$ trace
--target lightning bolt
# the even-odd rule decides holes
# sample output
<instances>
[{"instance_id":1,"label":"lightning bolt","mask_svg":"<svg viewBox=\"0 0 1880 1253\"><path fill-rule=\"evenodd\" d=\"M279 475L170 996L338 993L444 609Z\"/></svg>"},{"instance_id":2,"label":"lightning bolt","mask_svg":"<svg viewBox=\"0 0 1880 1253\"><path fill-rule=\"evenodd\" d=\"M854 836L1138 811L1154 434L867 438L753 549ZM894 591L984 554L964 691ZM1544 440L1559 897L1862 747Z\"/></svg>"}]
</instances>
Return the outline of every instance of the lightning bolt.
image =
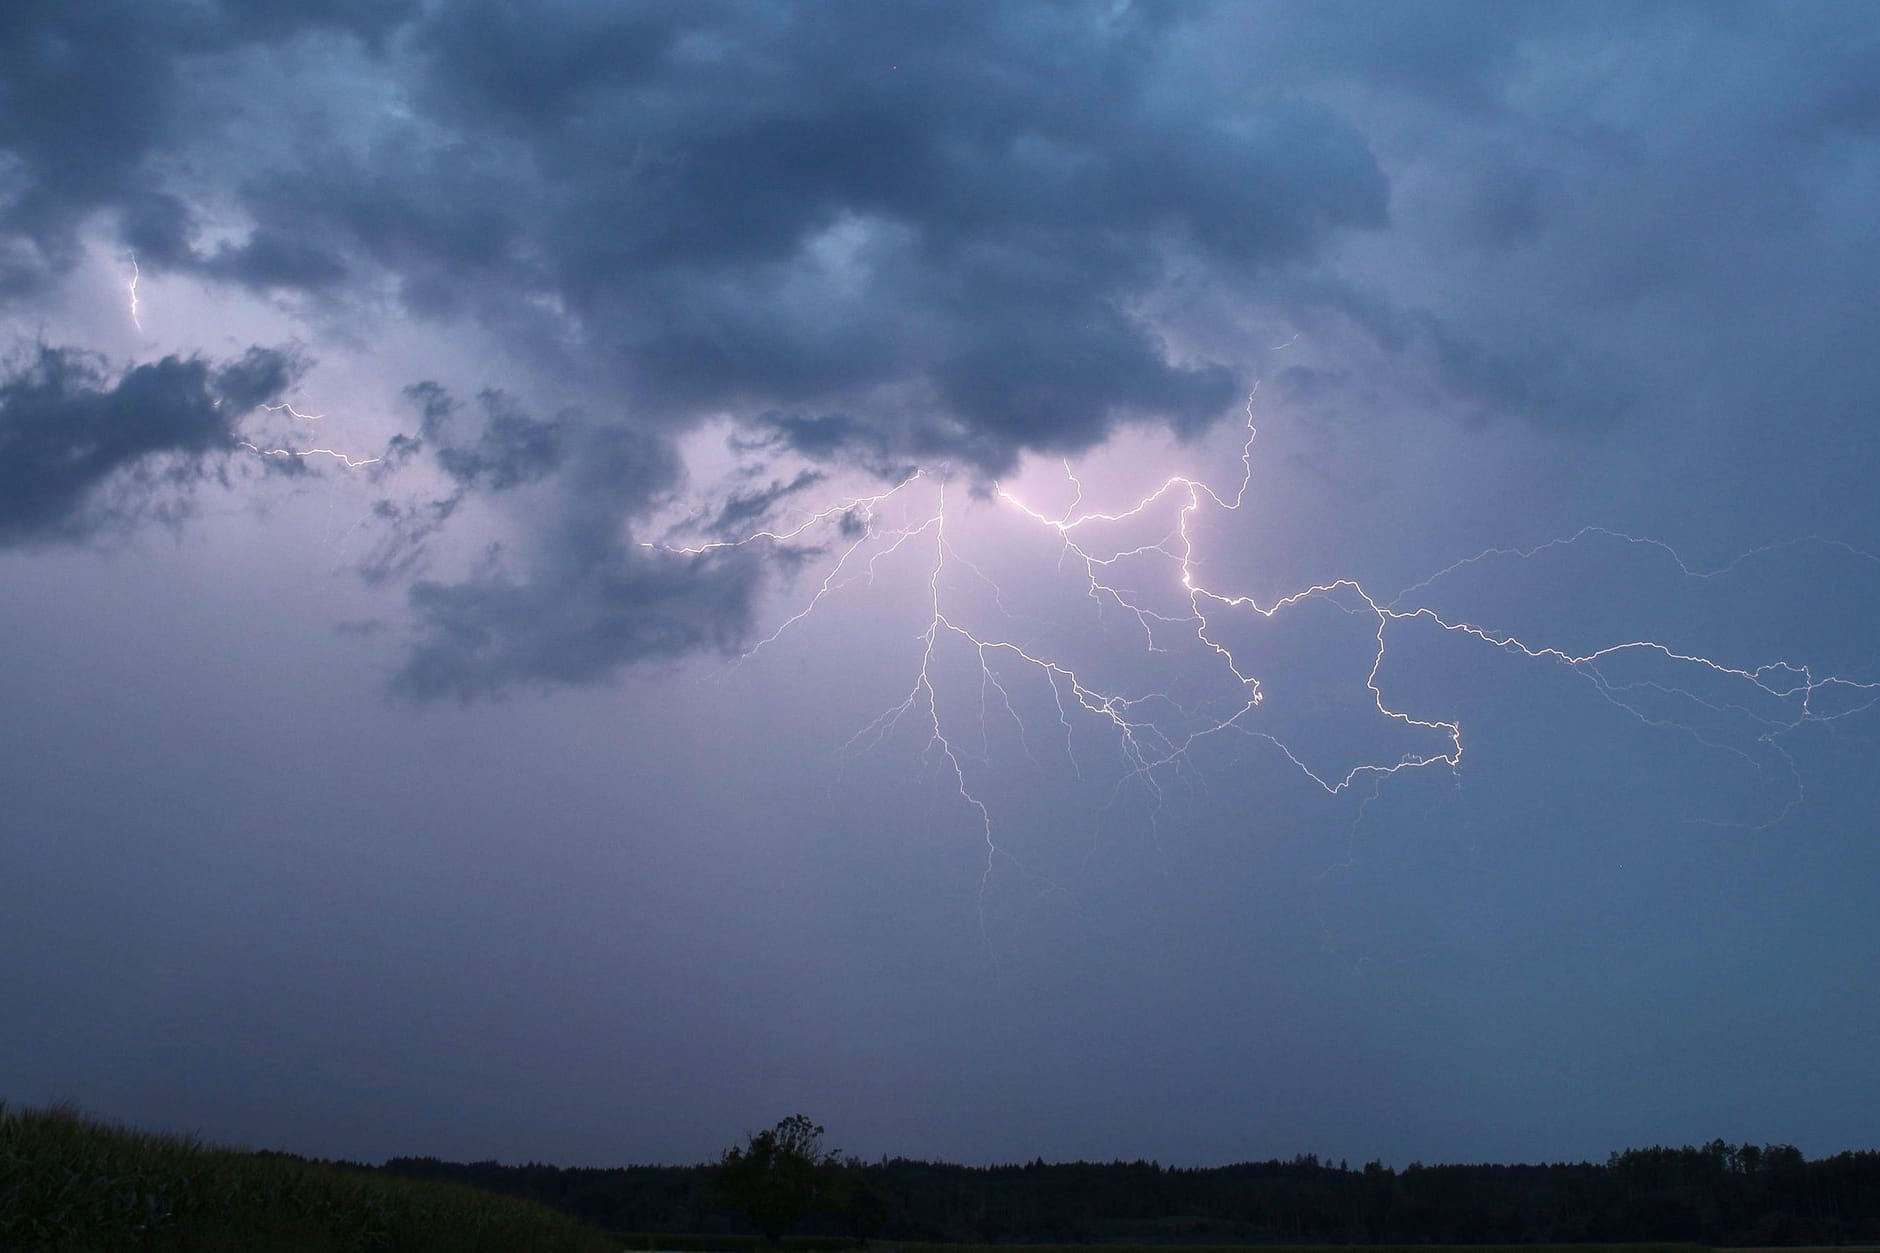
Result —
<instances>
[{"instance_id":1,"label":"lightning bolt","mask_svg":"<svg viewBox=\"0 0 1880 1253\"><path fill-rule=\"evenodd\" d=\"M326 448L293 449L289 448L263 448L247 441L239 441L237 446L264 457L299 458L322 456L334 458L349 470L362 468L379 462L382 458L355 458L349 454Z\"/></svg>"},{"instance_id":2,"label":"lightning bolt","mask_svg":"<svg viewBox=\"0 0 1880 1253\"><path fill-rule=\"evenodd\" d=\"M259 456L266 457L303 459L311 457L327 457L337 461L348 470L354 470L380 463L381 457L360 458L344 452L325 447L300 449L283 446L264 447L246 440L238 441L238 446ZM284 413L291 418L310 422L323 420L326 415L300 412L289 401L259 406L265 411L271 413Z\"/></svg>"},{"instance_id":3,"label":"lightning bolt","mask_svg":"<svg viewBox=\"0 0 1880 1253\"><path fill-rule=\"evenodd\" d=\"M140 317L140 308L138 292L140 273L134 252L130 252L129 257L131 272L127 287L130 316L134 326L139 332L143 330Z\"/></svg>"},{"instance_id":4,"label":"lightning bolt","mask_svg":"<svg viewBox=\"0 0 1880 1253\"><path fill-rule=\"evenodd\" d=\"M1032 737L1012 698L1011 674L1030 673L1051 691L1066 761L1083 778L1074 746L1079 721L1105 731L1125 762L1105 809L1136 785L1152 798L1151 825L1160 824L1166 783L1183 775L1198 744L1236 734L1266 745L1330 797L1364 783L1357 823L1388 778L1409 772L1445 770L1460 777L1466 741L1460 721L1410 712L1388 698L1382 678L1394 635L1414 623L1531 661L1558 665L1590 682L1602 698L1645 725L1677 731L1763 767L1745 750L1652 710L1648 697L1669 696L1718 713L1746 716L1762 728L1757 738L1787 762L1795 785L1788 804L1763 826L1778 822L1801 801L1800 779L1779 740L1804 724L1839 720L1880 705L1880 683L1818 672L1797 660L1733 663L1642 636L1576 652L1444 613L1414 598L1459 571L1497 558L1528 560L1543 552L1603 538L1661 552L1688 578L1716 579L1755 555L1803 543L1825 544L1880 564L1880 557L1834 541L1811 539L1762 546L1714 570L1695 567L1662 541L1594 526L1532 548L1494 548L1466 557L1391 596L1376 595L1351 577L1325 580L1267 601L1203 582L1195 536L1203 512L1229 516L1242 508L1251 490L1257 429L1250 395L1238 482L1230 492L1188 475L1172 475L1135 502L1107 512L1084 508L1085 487L1067 461L1063 467L1075 497L1062 513L1048 513L994 482L988 498L1057 547L1058 565L1102 615L1118 613L1150 654L1189 648L1215 670L1231 697L1208 705L1185 703L1173 690L1134 692L1119 689L1005 633L977 624L956 586L983 585L1006 620L1016 620L994 580L957 550L950 528L960 492L948 466L920 470L882 491L833 504L790 526L692 545L646 543L645 547L692 555L758 544L796 549L833 529L837 555L809 598L743 655L753 657L856 583L873 583L881 562L908 551L924 562L925 619L911 683L902 698L855 732L841 748L842 760L875 749L904 724L920 728L924 767L946 779L985 847L979 917L984 934L986 889L1001 861L1032 874L1000 845L993 807L975 781L975 758L967 731L943 711L941 653L949 648L978 666L979 756L989 764L988 723L994 715L1011 720L1028 755ZM1259 677L1229 641L1233 623L1250 618L1269 621L1310 601L1324 602L1369 624L1372 643L1363 688L1378 717L1431 746L1326 772L1253 717L1268 702ZM1744 699L1711 700L1677 683L1614 678L1612 667L1632 656L1739 688ZM1145 592L1124 571L1140 562L1164 562L1167 586ZM1139 531L1168 506L1175 510L1172 527L1144 543ZM1774 702L1777 712L1751 710L1747 698ZM1175 609L1154 600L1156 591L1174 598ZM927 506L914 499L924 488L932 493ZM1135 531L1134 540L1104 539Z\"/></svg>"}]
</instances>

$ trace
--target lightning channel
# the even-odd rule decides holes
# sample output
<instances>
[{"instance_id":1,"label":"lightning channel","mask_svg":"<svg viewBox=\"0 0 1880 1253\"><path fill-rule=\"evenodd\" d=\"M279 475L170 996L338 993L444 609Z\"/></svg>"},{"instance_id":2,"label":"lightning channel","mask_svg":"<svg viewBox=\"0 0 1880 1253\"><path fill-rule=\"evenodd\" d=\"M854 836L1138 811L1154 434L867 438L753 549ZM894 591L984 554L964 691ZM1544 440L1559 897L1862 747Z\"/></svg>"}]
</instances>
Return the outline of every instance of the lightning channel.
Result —
<instances>
[{"instance_id":1,"label":"lightning channel","mask_svg":"<svg viewBox=\"0 0 1880 1253\"><path fill-rule=\"evenodd\" d=\"M264 448L246 440L237 442L240 447L261 457L289 458L328 457L336 460L347 469L355 470L379 463L381 458L356 458L347 453L323 447L318 448L298 449L280 447Z\"/></svg>"},{"instance_id":2,"label":"lightning channel","mask_svg":"<svg viewBox=\"0 0 1880 1253\"><path fill-rule=\"evenodd\" d=\"M134 251L128 254L131 271L127 285L129 315L135 328L141 333L143 329L141 322L138 289L140 272Z\"/></svg>"},{"instance_id":3,"label":"lightning channel","mask_svg":"<svg viewBox=\"0 0 1880 1253\"><path fill-rule=\"evenodd\" d=\"M259 457L304 460L308 458L327 458L337 462L347 470L359 470L382 462L382 457L359 457L347 452L328 447L297 448L284 444L263 445L247 440L238 440L237 446ZM310 422L324 421L326 414L300 412L291 402L283 402L260 405L263 411L275 414L283 414L292 419Z\"/></svg>"},{"instance_id":4,"label":"lightning channel","mask_svg":"<svg viewBox=\"0 0 1880 1253\"><path fill-rule=\"evenodd\" d=\"M1211 666L1225 695L1196 702L1175 691L1121 688L995 625L1025 620L1007 603L996 579L959 551L953 538L961 488L950 465L922 468L882 490L835 502L792 524L688 544L646 542L644 547L689 555L760 544L797 552L820 547L834 556L808 597L742 654L746 660L774 644L856 584L872 584L884 562L900 558L920 566L923 615L908 689L840 746L842 761L873 751L903 726L917 726L925 771L938 774L983 843L979 918L985 930L985 894L1003 862L1034 878L1000 843L1000 823L981 779L991 764L990 725L1007 719L1033 764L1035 735L1012 696L1015 677L1027 673L1049 690L1056 717L1051 740L1080 781L1086 771L1075 745L1094 728L1118 753L1124 767L1109 789L1105 810L1138 787L1149 799L1151 825L1159 830L1167 786L1190 775L1196 748L1211 740L1236 735L1264 745L1329 797L1357 791L1359 824L1385 782L1398 775L1435 770L1461 777L1467 740L1460 720L1415 710L1388 695L1385 677L1396 636L1411 627L1444 633L1530 662L1559 666L1589 682L1600 697L1631 718L1763 766L1747 750L1655 707L1667 700L1754 723L1757 741L1786 763L1793 785L1787 805L1761 826L1781 821L1802 799L1800 776L1780 739L1804 725L1841 720L1880 706L1880 682L1823 672L1793 658L1754 662L1720 658L1644 636L1577 650L1441 611L1419 596L1462 570L1498 559L1521 560L1600 540L1655 552L1687 578L1715 580L1756 556L1803 544L1825 545L1880 564L1880 556L1816 536L1761 546L1713 569L1695 565L1663 541L1594 525L1536 546L1490 548L1452 563L1393 594L1376 594L1352 577L1333 577L1266 600L1205 580L1199 538L1203 515L1232 516L1248 501L1254 482L1255 393L1248 397L1237 479L1221 487L1191 475L1173 474L1135 500L1102 510L1087 505L1085 485L1067 460L1062 468L1074 496L1061 512L1040 508L1000 481L981 493L1021 527L1055 545L1057 572L1068 575L1101 621L1118 615L1149 655L1182 649ZM1318 601L1366 623L1370 639L1362 693L1377 717L1425 746L1327 771L1270 727L1268 695L1256 668L1231 641L1236 622L1271 619ZM978 735L969 734L942 695L948 653L977 669ZM1737 689L1738 696L1703 695L1682 679L1626 679L1613 671L1630 658ZM987 588L995 614L976 613L962 586ZM1162 566L1165 576L1147 589L1131 572L1148 563Z\"/></svg>"}]
</instances>

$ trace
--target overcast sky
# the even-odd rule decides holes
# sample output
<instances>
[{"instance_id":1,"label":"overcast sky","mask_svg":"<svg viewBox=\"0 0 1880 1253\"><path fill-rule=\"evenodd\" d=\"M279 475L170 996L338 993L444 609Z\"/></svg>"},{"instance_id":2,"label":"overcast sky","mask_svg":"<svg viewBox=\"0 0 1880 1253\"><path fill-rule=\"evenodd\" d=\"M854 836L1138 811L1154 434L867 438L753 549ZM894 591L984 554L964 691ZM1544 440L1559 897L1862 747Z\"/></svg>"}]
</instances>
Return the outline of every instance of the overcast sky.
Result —
<instances>
[{"instance_id":1,"label":"overcast sky","mask_svg":"<svg viewBox=\"0 0 1880 1253\"><path fill-rule=\"evenodd\" d=\"M1880 330L1880 25L1868 4L552 3L13 0L0 27L0 1097L319 1155L693 1162L799 1110L847 1151L975 1161L1121 1157L1204 1164L1312 1152L1359 1161L1577 1159L1656 1142L1790 1141L1812 1155L1877 1145L1880 837Z\"/></svg>"}]
</instances>

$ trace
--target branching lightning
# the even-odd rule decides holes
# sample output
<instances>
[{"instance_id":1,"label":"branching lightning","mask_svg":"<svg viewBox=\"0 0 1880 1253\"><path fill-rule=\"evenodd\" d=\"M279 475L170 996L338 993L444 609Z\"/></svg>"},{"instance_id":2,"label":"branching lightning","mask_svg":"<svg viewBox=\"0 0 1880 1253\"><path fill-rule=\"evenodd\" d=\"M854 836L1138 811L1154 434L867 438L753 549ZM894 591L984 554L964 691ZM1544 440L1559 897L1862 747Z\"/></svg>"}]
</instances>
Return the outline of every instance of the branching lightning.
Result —
<instances>
[{"instance_id":1,"label":"branching lightning","mask_svg":"<svg viewBox=\"0 0 1880 1253\"><path fill-rule=\"evenodd\" d=\"M1462 769L1464 731L1459 721L1410 711L1389 699L1383 677L1393 636L1414 623L1531 661L1557 664L1588 680L1605 700L1641 723L1690 735L1702 744L1751 759L1743 749L1652 709L1648 698L1667 698L1753 721L1760 740L1788 764L1794 788L1776 822L1801 800L1800 780L1778 740L1804 724L1845 718L1880 704L1880 683L1818 672L1803 662L1778 660L1752 664L1720 659L1645 637L1580 651L1538 642L1443 612L1414 598L1459 571L1495 558L1524 559L1598 538L1659 550L1691 579L1719 578L1755 554L1807 541L1765 546L1713 570L1694 567L1661 541L1594 526L1532 548L1492 548L1462 559L1389 597L1375 594L1350 577L1325 580L1267 601L1203 582L1196 529L1203 514L1231 515L1242 508L1252 487L1257 430L1250 396L1238 481L1231 493L1186 475L1172 475L1135 502L1109 512L1084 508L1084 485L1067 462L1064 468L1075 497L1061 515L1042 510L995 482L989 499L1057 546L1058 564L1102 614L1117 613L1150 654L1188 648L1214 668L1230 697L1217 702L1184 702L1171 691L1129 692L1082 672L1067 661L974 620L964 598L950 590L962 581L988 589L1000 616L1015 621L995 581L957 550L949 532L960 489L944 467L918 471L885 490L824 507L797 524L694 545L647 544L674 553L697 555L753 545L802 546L830 531L835 559L809 599L745 652L747 658L769 646L852 584L873 581L882 562L909 551L924 561L925 616L914 675L904 696L851 736L843 757L873 749L910 720L925 736L922 760L946 779L986 846L982 891L1002 857L1024 871L1000 846L994 809L978 786L965 729L943 711L939 659L950 646L979 666L980 747L992 714L1012 719L1027 754L1031 740L1010 692L1010 674L1027 671L1051 690L1065 757L1082 778L1073 745L1079 721L1107 733L1126 765L1110 793L1112 804L1131 785L1145 788L1160 816L1165 782L1183 772L1198 744L1234 734L1262 742L1328 795L1346 793L1365 780L1358 820L1385 779L1407 772ZM1379 718L1430 744L1392 759L1362 761L1341 772L1313 768L1304 755L1253 717L1268 701L1260 679L1229 638L1236 619L1270 620L1309 601L1323 601L1374 626L1364 689ZM1610 673L1625 658L1635 658L1741 691L1727 700L1688 690L1684 681L1625 680ZM1143 560L1167 564L1164 604L1117 572ZM1144 543L1140 529L1166 505L1176 510L1172 529ZM910 500L917 488L933 492L930 509ZM1851 555L1880 563L1880 557L1837 543Z\"/></svg>"}]
</instances>

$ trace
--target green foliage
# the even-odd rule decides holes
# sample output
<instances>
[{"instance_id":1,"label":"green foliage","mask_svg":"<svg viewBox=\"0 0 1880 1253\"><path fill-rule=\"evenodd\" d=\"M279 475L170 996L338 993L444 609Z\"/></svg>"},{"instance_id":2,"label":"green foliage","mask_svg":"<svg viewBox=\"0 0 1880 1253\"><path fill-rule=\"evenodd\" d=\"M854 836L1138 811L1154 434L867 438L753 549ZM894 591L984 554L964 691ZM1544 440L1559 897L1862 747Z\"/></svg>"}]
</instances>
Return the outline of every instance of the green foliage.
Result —
<instances>
[{"instance_id":1,"label":"green foliage","mask_svg":"<svg viewBox=\"0 0 1880 1253\"><path fill-rule=\"evenodd\" d=\"M193 1139L141 1133L88 1121L69 1109L16 1111L0 1103L0 1248L28 1253L110 1253L368 1253L377 1249L405 1253L596 1253L612 1247L600 1234L541 1206L450 1184L400 1180L280 1154L250 1153L206 1147Z\"/></svg>"}]
</instances>

